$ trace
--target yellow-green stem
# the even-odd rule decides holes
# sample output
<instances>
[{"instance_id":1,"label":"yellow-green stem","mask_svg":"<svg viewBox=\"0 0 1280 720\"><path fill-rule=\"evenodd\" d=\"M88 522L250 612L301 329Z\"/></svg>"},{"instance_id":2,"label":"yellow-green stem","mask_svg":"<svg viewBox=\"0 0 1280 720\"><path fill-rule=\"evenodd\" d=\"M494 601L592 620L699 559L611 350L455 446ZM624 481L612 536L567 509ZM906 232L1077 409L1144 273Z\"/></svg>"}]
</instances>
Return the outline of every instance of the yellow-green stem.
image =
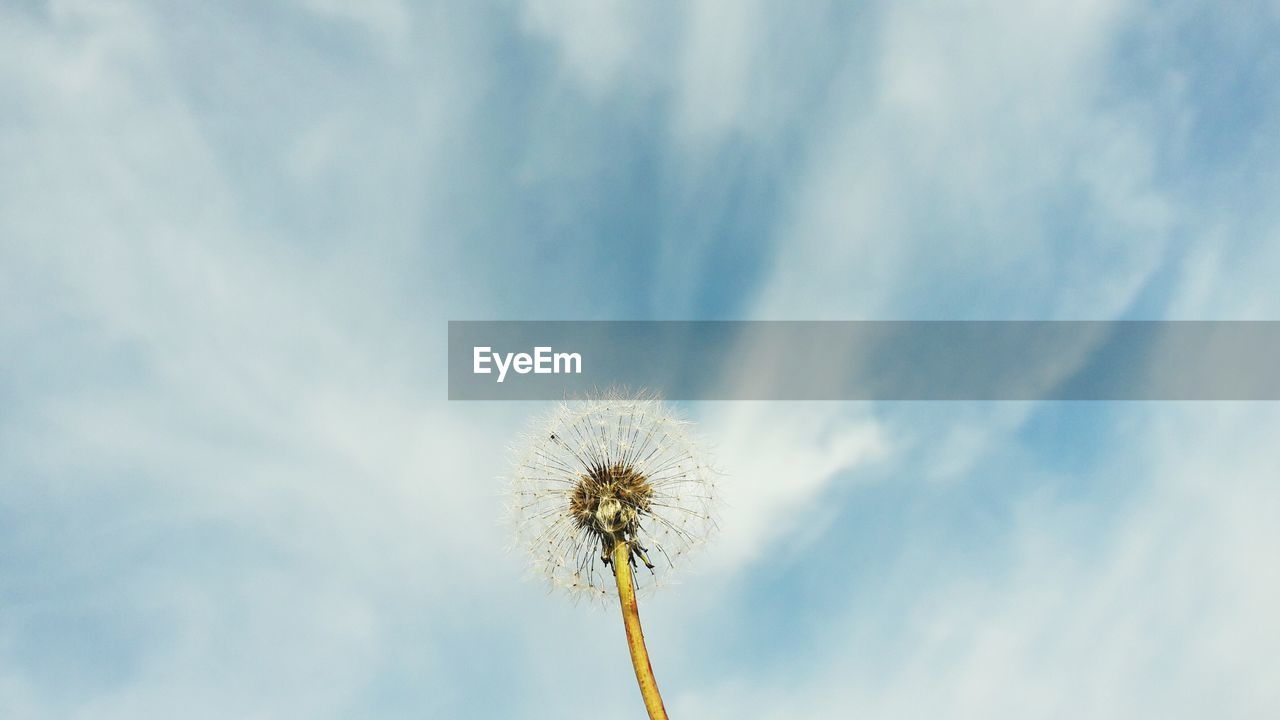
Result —
<instances>
[{"instance_id":1,"label":"yellow-green stem","mask_svg":"<svg viewBox=\"0 0 1280 720\"><path fill-rule=\"evenodd\" d=\"M617 541L611 553L628 646L642 697L650 720L668 720L650 662L640 622L630 561L631 551L627 541Z\"/></svg>"}]
</instances>

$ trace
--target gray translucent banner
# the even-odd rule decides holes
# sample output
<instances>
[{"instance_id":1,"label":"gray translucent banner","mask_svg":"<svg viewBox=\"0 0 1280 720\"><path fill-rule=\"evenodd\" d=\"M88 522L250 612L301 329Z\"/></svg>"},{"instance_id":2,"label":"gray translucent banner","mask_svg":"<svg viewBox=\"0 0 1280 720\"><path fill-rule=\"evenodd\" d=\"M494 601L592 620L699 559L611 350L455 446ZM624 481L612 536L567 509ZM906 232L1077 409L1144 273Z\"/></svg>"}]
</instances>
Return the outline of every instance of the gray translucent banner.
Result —
<instances>
[{"instance_id":1,"label":"gray translucent banner","mask_svg":"<svg viewBox=\"0 0 1280 720\"><path fill-rule=\"evenodd\" d=\"M1060 321L608 322L450 321L449 326L449 399L454 400L557 400L615 386L651 390L675 400L1280 400L1280 321Z\"/></svg>"}]
</instances>

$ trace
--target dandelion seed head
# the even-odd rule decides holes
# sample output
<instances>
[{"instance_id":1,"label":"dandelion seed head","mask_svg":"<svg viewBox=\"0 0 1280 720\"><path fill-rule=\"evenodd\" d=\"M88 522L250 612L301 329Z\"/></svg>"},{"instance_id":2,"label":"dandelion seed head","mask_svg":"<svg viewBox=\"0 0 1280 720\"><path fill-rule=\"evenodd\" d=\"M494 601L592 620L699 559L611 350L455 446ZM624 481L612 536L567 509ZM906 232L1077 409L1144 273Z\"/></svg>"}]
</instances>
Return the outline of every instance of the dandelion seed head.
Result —
<instances>
[{"instance_id":1,"label":"dandelion seed head","mask_svg":"<svg viewBox=\"0 0 1280 720\"><path fill-rule=\"evenodd\" d=\"M637 588L644 593L670 580L690 552L714 532L715 474L697 445L689 425L655 397L611 392L590 399L564 402L533 424L519 445L509 487L509 514L518 543L527 554L533 571L577 596L604 598L617 596L612 569L605 561L616 541L630 542Z\"/></svg>"}]
</instances>

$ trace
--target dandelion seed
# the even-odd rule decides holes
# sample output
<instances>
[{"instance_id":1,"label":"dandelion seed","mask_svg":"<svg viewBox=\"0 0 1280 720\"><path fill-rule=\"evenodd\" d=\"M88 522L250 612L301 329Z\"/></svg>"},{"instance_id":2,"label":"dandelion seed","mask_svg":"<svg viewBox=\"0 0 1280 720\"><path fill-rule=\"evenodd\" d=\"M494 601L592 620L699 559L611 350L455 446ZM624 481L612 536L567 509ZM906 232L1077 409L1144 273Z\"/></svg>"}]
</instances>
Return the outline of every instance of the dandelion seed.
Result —
<instances>
[{"instance_id":1,"label":"dandelion seed","mask_svg":"<svg viewBox=\"0 0 1280 720\"><path fill-rule=\"evenodd\" d=\"M524 441L511 481L510 512L517 536L536 572L575 595L604 599L619 597L636 675L651 718L665 718L640 628L634 590L648 590L671 578L691 549L705 541L715 528L713 472L696 447L686 422L674 416L657 398L610 393L583 401L564 403L532 427Z\"/></svg>"}]
</instances>

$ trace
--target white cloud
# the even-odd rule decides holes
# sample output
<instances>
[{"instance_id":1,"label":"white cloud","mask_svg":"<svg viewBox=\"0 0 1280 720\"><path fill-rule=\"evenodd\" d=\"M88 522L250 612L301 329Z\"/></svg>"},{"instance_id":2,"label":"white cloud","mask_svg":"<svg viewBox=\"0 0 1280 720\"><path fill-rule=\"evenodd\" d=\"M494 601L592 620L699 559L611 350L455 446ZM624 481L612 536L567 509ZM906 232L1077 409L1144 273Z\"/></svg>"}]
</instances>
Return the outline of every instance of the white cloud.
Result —
<instances>
[{"instance_id":1,"label":"white cloud","mask_svg":"<svg viewBox=\"0 0 1280 720\"><path fill-rule=\"evenodd\" d=\"M367 0L357 3L342 2L341 0L294 0L297 4L322 16L353 23L367 30L393 51L402 53L408 49L408 43L411 37L410 14L401 0Z\"/></svg>"},{"instance_id":2,"label":"white cloud","mask_svg":"<svg viewBox=\"0 0 1280 720\"><path fill-rule=\"evenodd\" d=\"M701 415L706 435L716 438L716 452L728 477L720 484L725 507L720 537L712 547L710 565L736 570L753 561L780 540L802 531L812 534L824 530L822 494L839 474L852 472L886 458L890 452L881 427L863 414L843 409L820 413L809 403L745 402L718 404Z\"/></svg>"},{"instance_id":3,"label":"white cloud","mask_svg":"<svg viewBox=\"0 0 1280 720\"><path fill-rule=\"evenodd\" d=\"M759 26L767 20L760 2L724 2L720 0L703 0L691 4L685 25L680 67L677 75L678 95L675 126L678 132L697 139L722 135L756 121L766 113L765 108L754 107L753 79L761 72L760 62L768 56L759 50L766 29Z\"/></svg>"},{"instance_id":4,"label":"white cloud","mask_svg":"<svg viewBox=\"0 0 1280 720\"><path fill-rule=\"evenodd\" d=\"M678 699L672 711L704 717L830 717L840 714L871 718L1129 717L1153 714L1178 718L1217 716L1266 718L1280 701L1274 682L1280 625L1271 609L1280 598L1280 579L1271 560L1280 550L1280 530L1267 514L1280 500L1274 481L1280 458L1270 441L1280 418L1269 406L1191 404L1135 409L1129 421L1138 446L1120 447L1098 472L1119 482L1138 482L1125 475L1135 454L1149 479L1110 525L1094 523L1097 508L1050 498L1032 499L1021 508L1010 560L986 571L965 570L954 549L935 548L921 574L889 597L906 604L900 608L831 619L830 633L849 639L835 656L814 658L811 679L793 686L744 679ZM1116 487L1117 498L1134 489ZM880 608L864 599L859 607Z\"/></svg>"},{"instance_id":5,"label":"white cloud","mask_svg":"<svg viewBox=\"0 0 1280 720\"><path fill-rule=\"evenodd\" d=\"M502 538L480 518L496 517L499 502L490 481L501 469L491 444L519 419L484 408L446 408L436 385L444 313L424 317L399 309L389 280L405 268L369 265L370 253L395 258L418 218L365 216L366 245L304 254L261 227L219 136L193 108L151 17L123 6L108 14L90 6L59 6L49 19L14 18L3 65L26 69L4 77L5 106L22 109L5 129L0 264L6 302L0 316L5 371L20 379L0 430L5 479L2 499L14 543L5 566L6 618L0 625L0 705L14 717L335 717L361 697L413 618L505 579L486 567L502 562ZM425 143L371 156L364 141L360 182L394 193L421 187L403 165L418 162L421 175L445 175L429 148L435 134L414 126ZM332 163L336 141L357 138L339 118L293 170L299 182L346 171ZM456 122L437 113L467 110L427 96L403 122ZM288 153L257 157L256 172L289 178ZM55 647L44 630L51 622L83 629L77 642ZM427 276L419 295L443 307L444 283ZM352 213L379 210L345 198ZM425 663L437 662L440 649L425 646Z\"/></svg>"},{"instance_id":6,"label":"white cloud","mask_svg":"<svg viewBox=\"0 0 1280 720\"><path fill-rule=\"evenodd\" d=\"M1277 454L1268 441L1280 420L1269 408L1211 405L1130 409L1103 420L1127 435L1107 445L1093 476L1114 478L1116 498L1132 494L1132 506L1108 507L1107 494L1076 501L1058 495L1025 497L1009 541L1015 554L958 546L923 548L909 567L921 575L861 578L884 589L861 590L845 612L824 620L830 642L792 672L809 680L776 682L745 669L720 673L721 683L674 698L672 712L693 717L825 718L1004 717L1267 717L1280 703L1274 684L1280 625L1269 610L1279 588L1269 560L1280 548L1280 536L1260 508L1275 507ZM1155 180L1158 127L1147 109L1106 101L1111 43L1128 17L1124 8L1097 3L1070 9L989 3L949 10L898 5L886 12L870 105L857 90L867 73L852 67L836 86L845 96L779 231L778 262L753 315L777 319L918 317L1111 318L1124 313L1168 256L1166 238L1177 223L1199 223L1198 208L1178 207ZM948 411L940 426L910 427L889 413L844 428L850 439L878 437L898 471L916 467L961 484L977 463L1017 452L1020 430L1037 408L1022 404ZM1266 317L1274 296L1261 281L1233 282L1239 267L1264 267L1272 246L1264 243L1227 262L1221 243L1195 250L1185 263L1189 299L1173 295L1173 314L1183 317ZM786 449L768 446L776 427L765 414L745 406L729 408L712 426L726 437L744 438L734 457L802 458L806 481L775 490L783 507L819 496L832 480L821 445L785 432ZM1045 201L1076 197L1065 213L1088 219L1074 239L1050 236L1067 223ZM845 410L811 404L805 421L821 426ZM936 298L940 287L958 302L917 307L914 296ZM755 469L748 469L744 494L760 493ZM1030 459L1013 472L1047 474Z\"/></svg>"},{"instance_id":7,"label":"white cloud","mask_svg":"<svg viewBox=\"0 0 1280 720\"><path fill-rule=\"evenodd\" d=\"M559 53L565 73L592 94L608 93L623 79L634 80L637 66L650 61L652 48L646 46L647 13L639 6L617 0L594 2L587 0L526 0L522 7L522 17L526 30L536 36L547 38Z\"/></svg>"},{"instance_id":8,"label":"white cloud","mask_svg":"<svg viewBox=\"0 0 1280 720\"><path fill-rule=\"evenodd\" d=\"M1105 4L1083 4L1065 13L1036 4L1012 6L990 2L942 11L907 5L887 9L877 40L879 51L869 68L850 63L834 84L833 119L826 123L779 232L787 247L759 305L762 315L781 318L783 312L810 318L1107 318L1123 310L1159 263L1172 209L1152 185L1153 147L1142 116L1106 102L1107 54L1123 16ZM966 300L935 307L922 299L950 296ZM1081 241L1051 235L1078 224Z\"/></svg>"}]
</instances>

